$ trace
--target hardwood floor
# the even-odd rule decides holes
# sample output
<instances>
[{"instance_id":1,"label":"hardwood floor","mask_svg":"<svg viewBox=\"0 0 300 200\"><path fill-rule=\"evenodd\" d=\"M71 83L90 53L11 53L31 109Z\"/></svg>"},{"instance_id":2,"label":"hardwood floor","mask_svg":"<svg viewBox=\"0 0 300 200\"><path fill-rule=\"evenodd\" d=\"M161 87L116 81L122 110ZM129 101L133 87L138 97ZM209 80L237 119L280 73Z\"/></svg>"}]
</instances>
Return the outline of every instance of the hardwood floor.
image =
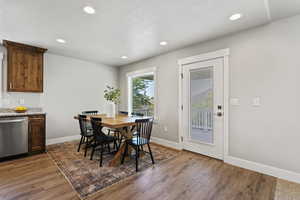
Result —
<instances>
[{"instance_id":1,"label":"hardwood floor","mask_svg":"<svg viewBox=\"0 0 300 200\"><path fill-rule=\"evenodd\" d=\"M148 200L152 199L167 200L194 200L271 200L275 199L276 178L239 168L226 164L220 161L192 153L184 151L174 159L161 164L140 173L103 190L87 198L89 200L103 199L110 200L135 200ZM54 163L47 154L43 154L26 158L0 163L0 199L9 200L37 200L52 199L59 200L80 199ZM287 196L290 190L284 189L284 183L282 181L280 191L276 193L277 197L276 200L291 199ZM297 184L292 187L293 192L299 189L299 185Z\"/></svg>"},{"instance_id":2,"label":"hardwood floor","mask_svg":"<svg viewBox=\"0 0 300 200\"><path fill-rule=\"evenodd\" d=\"M246 200L254 199L269 200L273 199L276 180L275 178L228 165L220 161L188 152L184 152L175 159L159 166L148 170L143 173L131 178L124 182L113 186L94 195L91 199L141 199L145 200L156 199L166 199L170 200L176 199L219 200Z\"/></svg>"},{"instance_id":3,"label":"hardwood floor","mask_svg":"<svg viewBox=\"0 0 300 200\"><path fill-rule=\"evenodd\" d=\"M300 200L300 184L298 184L294 183L279 179L277 182L275 198L275 200Z\"/></svg>"},{"instance_id":4,"label":"hardwood floor","mask_svg":"<svg viewBox=\"0 0 300 200\"><path fill-rule=\"evenodd\" d=\"M0 199L7 200L50 200L54 199L58 200L73 199L78 199L76 192L72 188L64 177L60 172L58 168L50 158L47 154L38 155L13 161L4 162L0 164Z\"/></svg>"}]
</instances>

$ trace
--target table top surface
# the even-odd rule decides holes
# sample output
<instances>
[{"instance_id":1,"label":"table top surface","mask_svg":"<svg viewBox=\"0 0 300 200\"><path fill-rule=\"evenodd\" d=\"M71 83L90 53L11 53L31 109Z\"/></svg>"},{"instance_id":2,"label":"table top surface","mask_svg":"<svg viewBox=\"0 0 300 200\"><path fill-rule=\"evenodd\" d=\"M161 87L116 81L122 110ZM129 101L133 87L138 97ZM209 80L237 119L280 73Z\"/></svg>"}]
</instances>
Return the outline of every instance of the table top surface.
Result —
<instances>
[{"instance_id":1,"label":"table top surface","mask_svg":"<svg viewBox=\"0 0 300 200\"><path fill-rule=\"evenodd\" d=\"M134 126L135 124L135 120L138 119L142 119L149 118L149 117L131 116L126 115L122 114L117 114L115 118L107 117L107 115L105 114L99 114L97 115L87 115L87 120L90 120L91 117L100 118L102 118L102 124L104 127L115 128L121 128L130 126ZM74 116L74 119L78 119L78 116Z\"/></svg>"}]
</instances>

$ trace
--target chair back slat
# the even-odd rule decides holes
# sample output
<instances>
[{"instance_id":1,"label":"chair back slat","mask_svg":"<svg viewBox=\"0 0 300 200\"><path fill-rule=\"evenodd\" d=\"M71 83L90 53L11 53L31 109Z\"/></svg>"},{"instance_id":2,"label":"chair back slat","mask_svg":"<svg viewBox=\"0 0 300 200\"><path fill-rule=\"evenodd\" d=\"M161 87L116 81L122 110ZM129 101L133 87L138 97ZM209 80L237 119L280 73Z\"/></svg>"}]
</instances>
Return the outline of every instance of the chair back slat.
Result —
<instances>
[{"instance_id":1,"label":"chair back slat","mask_svg":"<svg viewBox=\"0 0 300 200\"><path fill-rule=\"evenodd\" d=\"M152 131L153 123L153 118L148 118L146 119L139 119L135 120L136 126L137 136L137 140L138 142L143 140L144 139L148 139L146 140L150 141Z\"/></svg>"},{"instance_id":2,"label":"chair back slat","mask_svg":"<svg viewBox=\"0 0 300 200\"><path fill-rule=\"evenodd\" d=\"M119 115L120 114L128 115L128 112L126 111L119 111Z\"/></svg>"},{"instance_id":3,"label":"chair back slat","mask_svg":"<svg viewBox=\"0 0 300 200\"><path fill-rule=\"evenodd\" d=\"M103 130L103 126L101 122L102 122L102 119L97 117L98 118L94 117L91 117L91 122L93 130L94 137L97 137L98 141L99 140L103 139L103 141L106 137L105 133L103 133L102 128Z\"/></svg>"},{"instance_id":4,"label":"chair back slat","mask_svg":"<svg viewBox=\"0 0 300 200\"><path fill-rule=\"evenodd\" d=\"M83 111L82 114L87 115L97 115L98 113L98 111L96 110L93 110L89 111Z\"/></svg>"},{"instance_id":5,"label":"chair back slat","mask_svg":"<svg viewBox=\"0 0 300 200\"><path fill-rule=\"evenodd\" d=\"M79 113L78 117L80 128L81 135L85 136L87 133L87 125L88 121L87 120L87 116L85 115L80 115Z\"/></svg>"}]
</instances>

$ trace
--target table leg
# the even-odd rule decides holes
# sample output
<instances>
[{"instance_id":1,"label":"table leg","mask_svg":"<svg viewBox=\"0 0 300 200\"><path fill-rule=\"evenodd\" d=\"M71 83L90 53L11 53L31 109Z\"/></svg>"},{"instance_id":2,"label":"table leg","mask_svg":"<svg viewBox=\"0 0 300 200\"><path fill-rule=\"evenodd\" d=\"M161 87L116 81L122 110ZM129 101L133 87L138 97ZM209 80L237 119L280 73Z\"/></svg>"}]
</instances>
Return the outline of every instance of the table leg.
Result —
<instances>
[{"instance_id":1,"label":"table leg","mask_svg":"<svg viewBox=\"0 0 300 200\"><path fill-rule=\"evenodd\" d=\"M114 167L120 165L122 156L125 150L125 146L126 146L124 142L120 147L118 151L115 155L113 159L110 161L109 165L110 167ZM128 127L123 129L119 132L127 139L128 139L132 137L132 130L131 132L130 127ZM131 155L132 149L132 148L129 144L128 149L128 155ZM127 157L126 161L128 159Z\"/></svg>"}]
</instances>

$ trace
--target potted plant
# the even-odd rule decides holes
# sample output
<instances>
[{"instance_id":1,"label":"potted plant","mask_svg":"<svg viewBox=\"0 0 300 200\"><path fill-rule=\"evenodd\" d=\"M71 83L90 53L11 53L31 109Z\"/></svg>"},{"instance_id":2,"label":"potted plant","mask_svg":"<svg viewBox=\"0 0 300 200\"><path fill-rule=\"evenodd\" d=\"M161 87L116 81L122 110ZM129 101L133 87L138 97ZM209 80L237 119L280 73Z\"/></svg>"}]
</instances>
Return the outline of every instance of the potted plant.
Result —
<instances>
[{"instance_id":1,"label":"potted plant","mask_svg":"<svg viewBox=\"0 0 300 200\"><path fill-rule=\"evenodd\" d=\"M116 105L120 103L120 94L121 96L120 90L119 88L115 88L111 86L106 86L106 89L104 91L104 98L109 102L111 106L110 111L111 111L108 115L108 117L113 117L113 119L116 115Z\"/></svg>"}]
</instances>

